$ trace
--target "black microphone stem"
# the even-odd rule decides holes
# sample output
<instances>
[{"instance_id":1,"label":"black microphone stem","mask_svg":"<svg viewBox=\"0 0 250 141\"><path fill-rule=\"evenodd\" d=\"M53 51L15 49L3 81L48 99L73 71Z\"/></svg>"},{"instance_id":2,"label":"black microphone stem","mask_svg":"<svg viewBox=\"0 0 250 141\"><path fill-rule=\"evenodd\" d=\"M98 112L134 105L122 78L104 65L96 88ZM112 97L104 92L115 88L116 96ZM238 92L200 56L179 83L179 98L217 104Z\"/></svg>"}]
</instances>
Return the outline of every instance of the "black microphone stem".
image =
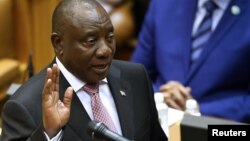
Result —
<instances>
[{"instance_id":1,"label":"black microphone stem","mask_svg":"<svg viewBox=\"0 0 250 141\"><path fill-rule=\"evenodd\" d=\"M122 136L108 129L108 127L104 124L100 122L96 121L91 121L88 125L88 130L90 134L92 137L93 138L106 139L104 140L111 141L132 141L130 140L129 140Z\"/></svg>"}]
</instances>

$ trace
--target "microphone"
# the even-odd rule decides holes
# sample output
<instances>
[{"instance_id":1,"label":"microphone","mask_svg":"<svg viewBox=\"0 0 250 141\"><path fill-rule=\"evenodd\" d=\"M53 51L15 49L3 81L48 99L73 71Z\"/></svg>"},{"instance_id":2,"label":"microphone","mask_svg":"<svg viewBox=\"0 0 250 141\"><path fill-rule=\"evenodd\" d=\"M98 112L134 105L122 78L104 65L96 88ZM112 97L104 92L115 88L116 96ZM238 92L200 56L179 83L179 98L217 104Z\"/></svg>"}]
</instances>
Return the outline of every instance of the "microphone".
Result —
<instances>
[{"instance_id":1,"label":"microphone","mask_svg":"<svg viewBox=\"0 0 250 141\"><path fill-rule=\"evenodd\" d=\"M132 141L130 140L129 140L120 135L119 135L116 133L108 129L108 128L104 123L96 121L90 121L88 125L88 131L91 135L93 139L94 138L96 137L100 139L104 139L108 141Z\"/></svg>"}]
</instances>

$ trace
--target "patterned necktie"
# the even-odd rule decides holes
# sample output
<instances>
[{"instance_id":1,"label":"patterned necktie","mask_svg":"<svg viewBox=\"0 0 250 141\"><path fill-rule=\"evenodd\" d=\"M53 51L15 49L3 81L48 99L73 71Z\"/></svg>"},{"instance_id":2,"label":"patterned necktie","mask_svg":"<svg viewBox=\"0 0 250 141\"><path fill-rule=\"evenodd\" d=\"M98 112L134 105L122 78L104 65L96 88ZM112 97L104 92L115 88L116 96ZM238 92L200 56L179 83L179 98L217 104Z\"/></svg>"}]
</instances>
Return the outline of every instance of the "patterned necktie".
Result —
<instances>
[{"instance_id":1,"label":"patterned necktie","mask_svg":"<svg viewBox=\"0 0 250 141\"><path fill-rule=\"evenodd\" d=\"M209 39L210 36L212 32L212 18L213 12L217 7L213 0L207 0L209 1L205 2L203 6L204 6L206 10L206 14L199 26L195 34L193 35L192 40L191 60L192 63L199 57L204 47Z\"/></svg>"},{"instance_id":2,"label":"patterned necktie","mask_svg":"<svg viewBox=\"0 0 250 141\"><path fill-rule=\"evenodd\" d=\"M91 99L91 106L94 118L94 120L96 120L102 122L110 129L115 132L117 132L117 131L113 122L109 114L104 106L101 101L99 94L99 83L89 84L87 83L83 88L83 90L87 92L90 95Z\"/></svg>"}]
</instances>

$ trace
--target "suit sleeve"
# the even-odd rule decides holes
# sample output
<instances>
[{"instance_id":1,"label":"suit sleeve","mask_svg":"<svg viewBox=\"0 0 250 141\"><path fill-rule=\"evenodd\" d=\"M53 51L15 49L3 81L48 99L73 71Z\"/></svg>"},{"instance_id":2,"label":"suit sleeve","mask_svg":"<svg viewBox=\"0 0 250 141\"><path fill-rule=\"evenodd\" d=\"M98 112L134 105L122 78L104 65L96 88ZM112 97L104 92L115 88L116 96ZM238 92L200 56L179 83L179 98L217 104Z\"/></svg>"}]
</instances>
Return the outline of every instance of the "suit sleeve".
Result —
<instances>
[{"instance_id":1,"label":"suit sleeve","mask_svg":"<svg viewBox=\"0 0 250 141\"><path fill-rule=\"evenodd\" d=\"M145 17L145 19L143 23L142 28L139 34L138 43L132 56L131 59L132 62L142 63L147 68L148 72L149 75L152 80L154 80L154 76L156 76L156 67L154 61L155 63L155 33L154 35L155 28L154 24L155 20L155 7L157 0L152 0L149 6L149 8Z\"/></svg>"},{"instance_id":2,"label":"suit sleeve","mask_svg":"<svg viewBox=\"0 0 250 141\"><path fill-rule=\"evenodd\" d=\"M2 130L1 141L8 141L12 140L25 141L46 141L46 138L44 134L42 124L37 125L31 115L25 107L25 106L20 104L15 101L11 100L10 100L5 103L5 105L2 114Z\"/></svg>"}]
</instances>

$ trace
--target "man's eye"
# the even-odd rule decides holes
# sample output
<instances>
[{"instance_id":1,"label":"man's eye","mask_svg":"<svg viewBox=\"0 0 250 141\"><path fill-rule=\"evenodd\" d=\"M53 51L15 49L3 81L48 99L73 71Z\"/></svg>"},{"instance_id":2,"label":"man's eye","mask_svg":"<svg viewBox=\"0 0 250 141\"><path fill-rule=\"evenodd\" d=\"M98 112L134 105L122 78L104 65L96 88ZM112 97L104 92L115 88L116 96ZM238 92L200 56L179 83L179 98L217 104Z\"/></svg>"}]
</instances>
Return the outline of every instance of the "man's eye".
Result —
<instances>
[{"instance_id":1,"label":"man's eye","mask_svg":"<svg viewBox=\"0 0 250 141\"><path fill-rule=\"evenodd\" d=\"M112 33L113 34L109 34L107 38L108 41L110 42L114 40L114 34Z\"/></svg>"},{"instance_id":2,"label":"man's eye","mask_svg":"<svg viewBox=\"0 0 250 141\"><path fill-rule=\"evenodd\" d=\"M88 39L87 42L89 44L95 44L96 40L94 39Z\"/></svg>"}]
</instances>

